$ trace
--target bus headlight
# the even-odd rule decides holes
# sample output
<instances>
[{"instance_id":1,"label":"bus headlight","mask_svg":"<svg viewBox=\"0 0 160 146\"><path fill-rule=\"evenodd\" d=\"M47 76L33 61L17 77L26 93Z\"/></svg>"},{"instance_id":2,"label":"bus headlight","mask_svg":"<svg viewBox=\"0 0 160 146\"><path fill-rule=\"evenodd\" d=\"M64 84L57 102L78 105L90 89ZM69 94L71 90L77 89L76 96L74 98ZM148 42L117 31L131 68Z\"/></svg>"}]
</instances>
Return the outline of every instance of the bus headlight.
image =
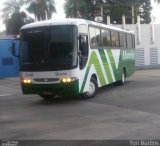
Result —
<instances>
[{"instance_id":1,"label":"bus headlight","mask_svg":"<svg viewBox=\"0 0 160 146\"><path fill-rule=\"evenodd\" d=\"M76 78L72 78L70 77L68 78L64 78L60 81L63 83L68 83L72 82L76 80Z\"/></svg>"},{"instance_id":2,"label":"bus headlight","mask_svg":"<svg viewBox=\"0 0 160 146\"><path fill-rule=\"evenodd\" d=\"M32 80L30 79L21 79L21 83L26 84L31 84L32 82Z\"/></svg>"}]
</instances>

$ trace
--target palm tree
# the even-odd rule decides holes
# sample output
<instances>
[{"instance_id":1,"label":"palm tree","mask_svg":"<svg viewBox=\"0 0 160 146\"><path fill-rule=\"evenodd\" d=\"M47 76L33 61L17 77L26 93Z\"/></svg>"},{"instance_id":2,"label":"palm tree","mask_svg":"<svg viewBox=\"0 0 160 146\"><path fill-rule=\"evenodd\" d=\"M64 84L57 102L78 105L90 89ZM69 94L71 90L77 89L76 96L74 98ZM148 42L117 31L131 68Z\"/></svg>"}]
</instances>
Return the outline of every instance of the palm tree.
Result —
<instances>
[{"instance_id":1,"label":"palm tree","mask_svg":"<svg viewBox=\"0 0 160 146\"><path fill-rule=\"evenodd\" d=\"M9 34L18 34L20 32L20 28L25 24L32 22L33 22L33 18L32 20L29 16L28 17L26 13L21 10L21 7L25 4L25 0L7 0L4 4L4 8L2 10L2 18L4 23L6 27L6 33Z\"/></svg>"},{"instance_id":2,"label":"palm tree","mask_svg":"<svg viewBox=\"0 0 160 146\"><path fill-rule=\"evenodd\" d=\"M85 0L66 0L65 6L64 7L66 15L66 17L77 18L84 18L86 14L85 15L86 10L85 9L87 4Z\"/></svg>"},{"instance_id":3,"label":"palm tree","mask_svg":"<svg viewBox=\"0 0 160 146\"><path fill-rule=\"evenodd\" d=\"M53 11L54 12L56 12L55 4L54 0L30 0L26 2L30 4L29 5L27 9L29 12L30 13L34 14L35 15L35 19L39 21L42 20L51 19Z\"/></svg>"},{"instance_id":4,"label":"palm tree","mask_svg":"<svg viewBox=\"0 0 160 146\"><path fill-rule=\"evenodd\" d=\"M53 0L43 0L45 7L46 7L47 19L51 19L52 15L52 13L56 12L55 3Z\"/></svg>"},{"instance_id":5,"label":"palm tree","mask_svg":"<svg viewBox=\"0 0 160 146\"><path fill-rule=\"evenodd\" d=\"M6 28L6 34L13 34L11 35L19 34L20 32L20 28L24 25L28 23L34 22L33 21L33 19L28 18L26 14L27 13L22 12L20 13L13 13L10 18L6 20L5 24Z\"/></svg>"},{"instance_id":6,"label":"palm tree","mask_svg":"<svg viewBox=\"0 0 160 146\"><path fill-rule=\"evenodd\" d=\"M4 3L4 8L2 10L2 18L5 19L9 18L11 14L12 15L14 13L20 13L21 9L21 7L25 4L25 0L9 0Z\"/></svg>"},{"instance_id":7,"label":"palm tree","mask_svg":"<svg viewBox=\"0 0 160 146\"><path fill-rule=\"evenodd\" d=\"M160 3L160 0L154 0L154 2Z\"/></svg>"},{"instance_id":8,"label":"palm tree","mask_svg":"<svg viewBox=\"0 0 160 146\"><path fill-rule=\"evenodd\" d=\"M64 8L66 15L66 17L77 18L82 18L90 20L94 20L96 16L100 15L100 6L105 4L109 1L107 0L66 0L66 2Z\"/></svg>"}]
</instances>

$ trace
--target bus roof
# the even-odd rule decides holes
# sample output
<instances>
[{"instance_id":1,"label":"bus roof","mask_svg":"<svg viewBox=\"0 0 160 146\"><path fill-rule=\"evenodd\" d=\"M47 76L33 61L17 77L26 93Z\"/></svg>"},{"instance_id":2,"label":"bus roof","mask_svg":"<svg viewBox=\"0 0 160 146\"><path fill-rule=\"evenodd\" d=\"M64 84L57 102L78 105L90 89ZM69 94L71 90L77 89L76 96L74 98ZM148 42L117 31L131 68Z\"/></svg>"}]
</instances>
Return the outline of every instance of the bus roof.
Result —
<instances>
[{"instance_id":1,"label":"bus roof","mask_svg":"<svg viewBox=\"0 0 160 146\"><path fill-rule=\"evenodd\" d=\"M68 18L64 18L66 19L56 20L48 20L36 22L25 25L21 28L21 30L24 29L26 29L40 27L46 26L61 25L75 25L79 26L80 24L93 25L105 28L112 29L119 31L130 33L134 33L133 31L122 29L114 26L108 25L101 23L96 22L83 19L78 19Z\"/></svg>"}]
</instances>

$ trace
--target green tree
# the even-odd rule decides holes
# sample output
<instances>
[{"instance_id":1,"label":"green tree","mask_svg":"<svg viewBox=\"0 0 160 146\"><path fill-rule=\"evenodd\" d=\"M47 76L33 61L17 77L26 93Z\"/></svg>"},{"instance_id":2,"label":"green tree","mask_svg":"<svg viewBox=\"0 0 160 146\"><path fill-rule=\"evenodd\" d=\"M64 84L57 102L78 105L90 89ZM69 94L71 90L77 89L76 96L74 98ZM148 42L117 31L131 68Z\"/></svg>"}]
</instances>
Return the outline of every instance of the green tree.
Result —
<instances>
[{"instance_id":1,"label":"green tree","mask_svg":"<svg viewBox=\"0 0 160 146\"><path fill-rule=\"evenodd\" d=\"M4 4L4 8L2 10L2 16L3 20L7 19L14 13L20 13L21 9L21 7L25 4L25 0L7 0Z\"/></svg>"},{"instance_id":2,"label":"green tree","mask_svg":"<svg viewBox=\"0 0 160 146\"><path fill-rule=\"evenodd\" d=\"M66 17L77 18L84 18L90 20L94 20L96 16L100 16L102 11L101 10L101 6L105 6L113 3L114 0L80 0L82 1L74 0L66 0L65 7L64 7L66 15Z\"/></svg>"},{"instance_id":3,"label":"green tree","mask_svg":"<svg viewBox=\"0 0 160 146\"><path fill-rule=\"evenodd\" d=\"M111 17L111 22L114 23L118 23L118 24L122 23L122 15L125 15L126 17L126 23L130 24L131 22L132 24L132 15L133 15L132 13L134 12L134 19L136 22L136 16L139 15L140 15L141 19L141 23L150 23L151 21L150 15L151 13L152 8L151 5L151 1L149 0L129 0L131 1L125 0L117 0L115 4L110 6L108 9L109 9L109 14Z\"/></svg>"},{"instance_id":4,"label":"green tree","mask_svg":"<svg viewBox=\"0 0 160 146\"><path fill-rule=\"evenodd\" d=\"M150 23L151 19L150 20L151 9L152 9L150 0L83 0L79 1L75 0L66 0L65 8L66 16L68 17L81 18L85 18L90 20L94 20L96 16L98 16L102 15L103 16L103 20L106 24L106 16L109 15L111 16L111 23L122 23L122 16L125 15L126 17L126 22L128 23L132 23L132 13L134 9L134 19L136 22L136 16L139 15L141 16L141 23Z\"/></svg>"},{"instance_id":5,"label":"green tree","mask_svg":"<svg viewBox=\"0 0 160 146\"><path fill-rule=\"evenodd\" d=\"M19 34L20 30L21 27L25 24L32 22L33 20L25 14L26 13L22 11L21 8L25 3L25 1L23 0L7 0L4 4L4 8L2 10L2 16L1 16L6 27L6 33L9 34Z\"/></svg>"},{"instance_id":6,"label":"green tree","mask_svg":"<svg viewBox=\"0 0 160 146\"><path fill-rule=\"evenodd\" d=\"M151 21L151 16L150 18L152 8L151 5L151 1L149 0L143 0L141 3L141 4L138 10L137 9L137 14L139 14L141 18L141 23L146 24L150 23Z\"/></svg>"},{"instance_id":7,"label":"green tree","mask_svg":"<svg viewBox=\"0 0 160 146\"><path fill-rule=\"evenodd\" d=\"M55 4L54 0L30 0L25 2L29 4L29 5L27 9L29 13L35 14L34 15L36 20L41 21L39 20L44 20L51 19L53 13L56 12Z\"/></svg>"},{"instance_id":8,"label":"green tree","mask_svg":"<svg viewBox=\"0 0 160 146\"><path fill-rule=\"evenodd\" d=\"M75 18L85 18L86 16L86 8L88 7L87 4L86 0L77 0L79 1L75 0L66 0L66 2L64 8L66 15L66 17Z\"/></svg>"},{"instance_id":9,"label":"green tree","mask_svg":"<svg viewBox=\"0 0 160 146\"><path fill-rule=\"evenodd\" d=\"M19 13L13 13L10 18L5 21L6 29L6 34L11 34L13 35L18 34L20 33L20 29L23 25L33 22L34 20L30 18L28 19L27 15L23 12Z\"/></svg>"},{"instance_id":10,"label":"green tree","mask_svg":"<svg viewBox=\"0 0 160 146\"><path fill-rule=\"evenodd\" d=\"M103 18L103 22L106 23L107 14L108 15L111 13L109 11L111 10L109 8L113 6L116 2L116 0L93 0L93 5L91 6L95 7L91 9L94 9L94 12L91 12L95 15L93 15L95 19L96 16L102 16Z\"/></svg>"}]
</instances>

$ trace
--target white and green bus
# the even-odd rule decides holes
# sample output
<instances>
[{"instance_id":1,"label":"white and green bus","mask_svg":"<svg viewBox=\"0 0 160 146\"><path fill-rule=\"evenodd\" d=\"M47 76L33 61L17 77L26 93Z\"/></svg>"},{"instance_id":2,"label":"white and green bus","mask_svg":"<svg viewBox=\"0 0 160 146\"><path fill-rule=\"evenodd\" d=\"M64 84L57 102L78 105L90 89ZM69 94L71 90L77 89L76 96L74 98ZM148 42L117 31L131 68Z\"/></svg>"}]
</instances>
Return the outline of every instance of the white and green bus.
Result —
<instances>
[{"instance_id":1,"label":"white and green bus","mask_svg":"<svg viewBox=\"0 0 160 146\"><path fill-rule=\"evenodd\" d=\"M52 21L54 20L38 22L26 25L21 28L20 42L20 69L21 85L23 94L37 94L46 99L50 99L57 95L61 95L80 94L84 97L92 97L96 95L98 88L107 85L117 82L124 85L125 78L131 76L135 70L135 38L133 32L110 26L103 24L82 19L65 19L58 21Z\"/></svg>"}]
</instances>

